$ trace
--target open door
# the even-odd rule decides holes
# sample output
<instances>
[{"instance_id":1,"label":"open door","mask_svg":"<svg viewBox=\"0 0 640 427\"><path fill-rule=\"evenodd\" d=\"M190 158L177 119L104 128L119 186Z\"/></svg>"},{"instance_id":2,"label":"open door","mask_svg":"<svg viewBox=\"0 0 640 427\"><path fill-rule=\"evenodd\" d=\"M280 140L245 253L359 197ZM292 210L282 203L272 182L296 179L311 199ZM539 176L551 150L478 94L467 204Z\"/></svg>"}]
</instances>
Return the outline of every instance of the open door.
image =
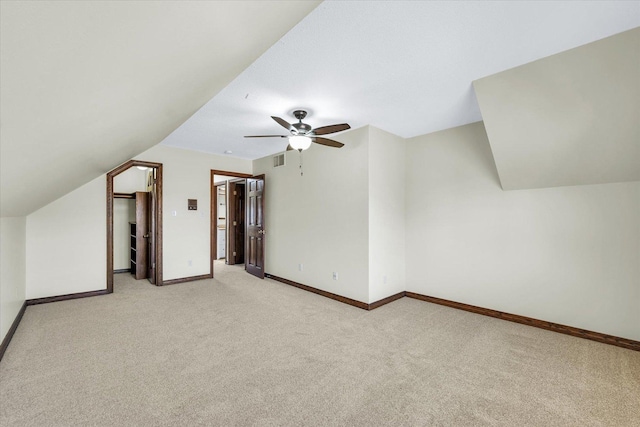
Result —
<instances>
[{"instance_id":1,"label":"open door","mask_svg":"<svg viewBox=\"0 0 640 427\"><path fill-rule=\"evenodd\" d=\"M264 240L265 236L264 223L264 174L259 176L247 178L246 183L246 214L245 221L246 225L245 256L245 267L248 273L260 278L264 278L264 261L265 249Z\"/></svg>"}]
</instances>

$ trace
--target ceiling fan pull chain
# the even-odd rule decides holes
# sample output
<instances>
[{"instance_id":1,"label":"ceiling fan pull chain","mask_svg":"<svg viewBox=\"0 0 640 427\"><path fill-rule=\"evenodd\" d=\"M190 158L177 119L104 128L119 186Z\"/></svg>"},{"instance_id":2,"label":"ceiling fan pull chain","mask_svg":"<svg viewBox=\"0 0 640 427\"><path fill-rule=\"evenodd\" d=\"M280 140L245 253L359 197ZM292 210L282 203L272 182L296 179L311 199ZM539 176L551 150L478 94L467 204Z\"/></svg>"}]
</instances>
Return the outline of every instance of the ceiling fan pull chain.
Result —
<instances>
[{"instance_id":1,"label":"ceiling fan pull chain","mask_svg":"<svg viewBox=\"0 0 640 427\"><path fill-rule=\"evenodd\" d=\"M300 175L303 176L303 169L302 150L299 151L300 155L300 166L299 164L300 171Z\"/></svg>"}]
</instances>

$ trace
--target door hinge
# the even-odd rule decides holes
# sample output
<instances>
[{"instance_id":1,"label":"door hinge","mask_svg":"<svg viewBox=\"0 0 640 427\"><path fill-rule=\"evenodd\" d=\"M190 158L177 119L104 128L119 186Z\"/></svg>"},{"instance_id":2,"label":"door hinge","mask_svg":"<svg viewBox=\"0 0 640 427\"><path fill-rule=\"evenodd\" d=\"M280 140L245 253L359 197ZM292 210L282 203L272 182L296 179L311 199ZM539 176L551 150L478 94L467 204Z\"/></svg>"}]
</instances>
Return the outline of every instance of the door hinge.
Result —
<instances>
[{"instance_id":1,"label":"door hinge","mask_svg":"<svg viewBox=\"0 0 640 427\"><path fill-rule=\"evenodd\" d=\"M233 221L233 225L236 226L237 226L237 221Z\"/></svg>"},{"instance_id":2,"label":"door hinge","mask_svg":"<svg viewBox=\"0 0 640 427\"><path fill-rule=\"evenodd\" d=\"M237 254L234 250L233 255L233 256L237 256Z\"/></svg>"},{"instance_id":3,"label":"door hinge","mask_svg":"<svg viewBox=\"0 0 640 427\"><path fill-rule=\"evenodd\" d=\"M237 195L237 191L234 191L233 195Z\"/></svg>"}]
</instances>

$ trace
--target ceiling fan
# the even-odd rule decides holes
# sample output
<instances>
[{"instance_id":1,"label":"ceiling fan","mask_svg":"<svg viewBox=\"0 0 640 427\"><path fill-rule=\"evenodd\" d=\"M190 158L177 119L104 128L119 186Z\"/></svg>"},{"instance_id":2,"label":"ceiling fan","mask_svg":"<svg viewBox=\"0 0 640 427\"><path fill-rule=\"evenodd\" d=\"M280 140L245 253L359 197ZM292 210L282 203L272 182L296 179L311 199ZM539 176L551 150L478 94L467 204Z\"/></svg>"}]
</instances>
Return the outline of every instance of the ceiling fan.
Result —
<instances>
[{"instance_id":1,"label":"ceiling fan","mask_svg":"<svg viewBox=\"0 0 640 427\"><path fill-rule=\"evenodd\" d=\"M345 145L340 142L319 136L320 135L325 135L350 129L349 125L345 123L320 127L315 129L301 121L307 116L307 112L303 110L296 110L292 113L297 120L298 118L298 123L291 124L279 117L271 116L272 119L290 132L290 135L257 135L245 136L245 138L274 137L285 138L289 138L289 144L286 150L297 150L301 152L309 148L312 142L326 146L339 148Z\"/></svg>"}]
</instances>

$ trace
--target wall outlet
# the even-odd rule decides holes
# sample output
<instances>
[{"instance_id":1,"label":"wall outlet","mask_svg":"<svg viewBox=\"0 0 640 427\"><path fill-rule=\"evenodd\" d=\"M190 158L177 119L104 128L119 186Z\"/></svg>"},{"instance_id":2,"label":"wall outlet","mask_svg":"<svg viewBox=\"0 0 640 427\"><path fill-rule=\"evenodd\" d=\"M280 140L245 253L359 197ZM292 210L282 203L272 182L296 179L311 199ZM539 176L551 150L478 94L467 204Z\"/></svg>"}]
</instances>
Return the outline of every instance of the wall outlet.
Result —
<instances>
[{"instance_id":1,"label":"wall outlet","mask_svg":"<svg viewBox=\"0 0 640 427\"><path fill-rule=\"evenodd\" d=\"M383 284L387 284L387 277L385 274L383 277Z\"/></svg>"},{"instance_id":2,"label":"wall outlet","mask_svg":"<svg viewBox=\"0 0 640 427\"><path fill-rule=\"evenodd\" d=\"M192 265L192 260L188 260L188 266L191 267Z\"/></svg>"},{"instance_id":3,"label":"wall outlet","mask_svg":"<svg viewBox=\"0 0 640 427\"><path fill-rule=\"evenodd\" d=\"M337 272L333 272L333 280L337 280L336 281L338 280L338 274Z\"/></svg>"},{"instance_id":4,"label":"wall outlet","mask_svg":"<svg viewBox=\"0 0 640 427\"><path fill-rule=\"evenodd\" d=\"M175 216L173 217L177 216L177 211L175 210L172 211L172 216Z\"/></svg>"},{"instance_id":5,"label":"wall outlet","mask_svg":"<svg viewBox=\"0 0 640 427\"><path fill-rule=\"evenodd\" d=\"M302 272L303 270L303 265L304 264L300 263L298 265L298 270Z\"/></svg>"}]
</instances>

